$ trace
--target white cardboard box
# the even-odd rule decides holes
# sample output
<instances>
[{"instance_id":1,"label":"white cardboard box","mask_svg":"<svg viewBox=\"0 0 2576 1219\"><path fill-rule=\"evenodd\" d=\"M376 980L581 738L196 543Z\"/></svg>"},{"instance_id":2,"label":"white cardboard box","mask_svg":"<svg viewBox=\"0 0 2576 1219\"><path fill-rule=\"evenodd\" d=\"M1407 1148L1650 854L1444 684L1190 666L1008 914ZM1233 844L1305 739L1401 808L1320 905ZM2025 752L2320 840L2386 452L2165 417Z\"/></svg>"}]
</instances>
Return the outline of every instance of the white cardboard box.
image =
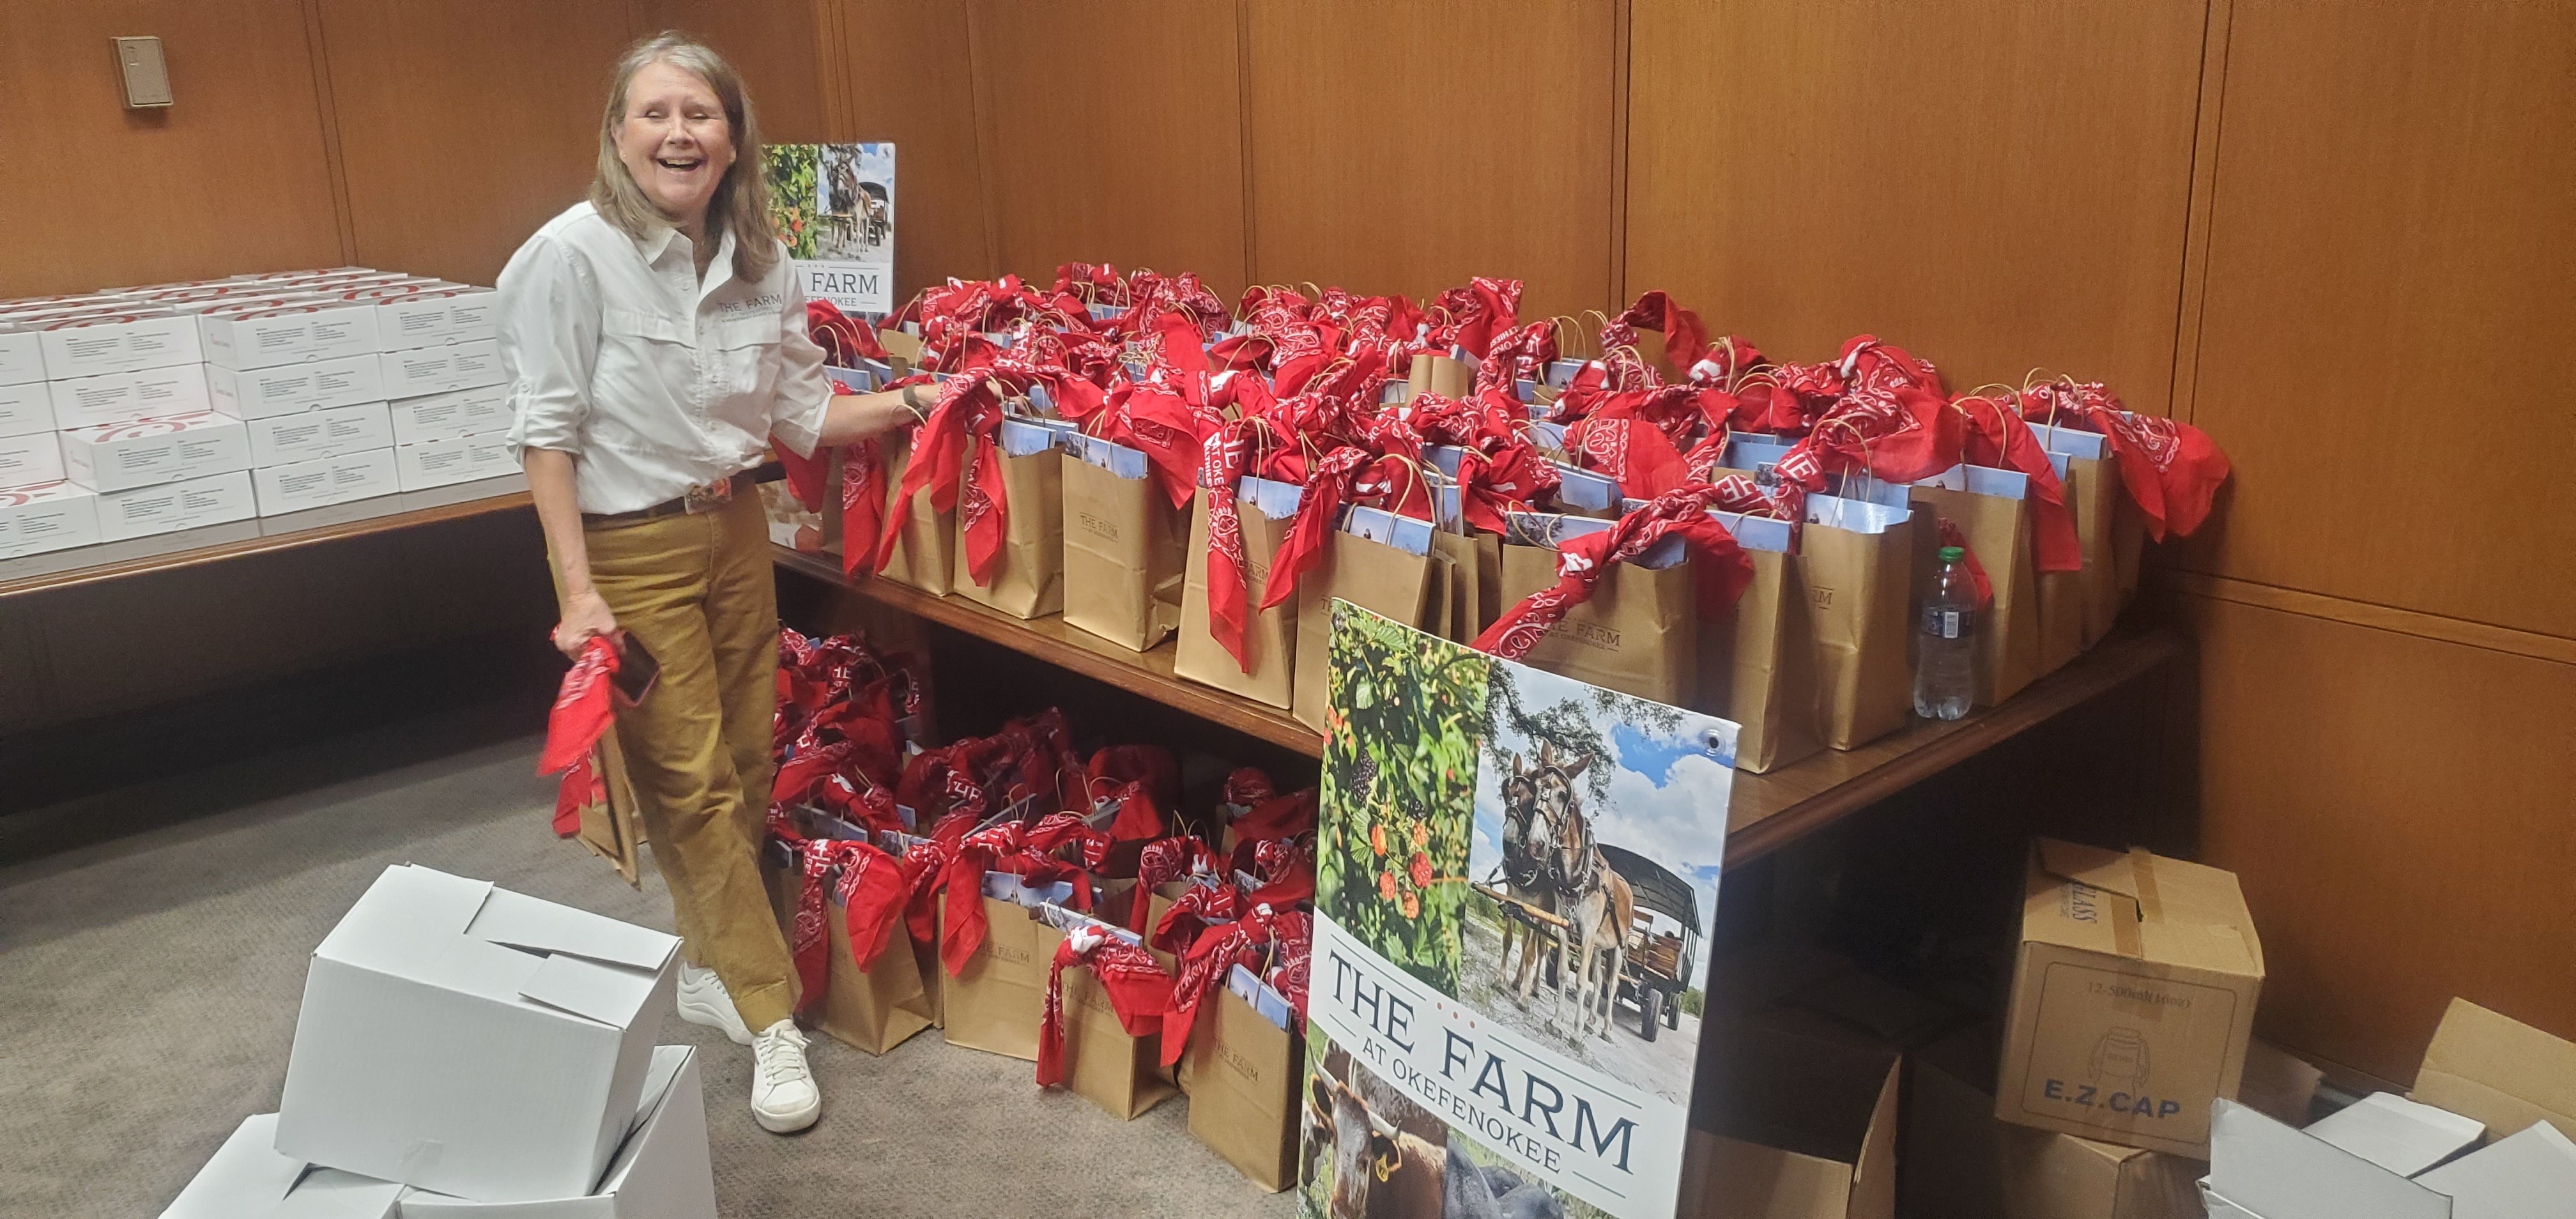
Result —
<instances>
[{"instance_id":1,"label":"white cardboard box","mask_svg":"<svg viewBox=\"0 0 2576 1219\"><path fill-rule=\"evenodd\" d=\"M47 375L43 362L41 340L34 330L8 328L5 318L0 318L0 385L16 385L43 381Z\"/></svg>"},{"instance_id":2,"label":"white cardboard box","mask_svg":"<svg viewBox=\"0 0 2576 1219\"><path fill-rule=\"evenodd\" d=\"M246 274L230 277L232 281L275 281L320 278L338 276L360 276L380 273L375 269L351 265L333 268L318 268Z\"/></svg>"},{"instance_id":3,"label":"white cardboard box","mask_svg":"<svg viewBox=\"0 0 2576 1219\"><path fill-rule=\"evenodd\" d=\"M250 473L245 469L183 481L95 494L99 542L112 542L249 519L256 513Z\"/></svg>"},{"instance_id":4,"label":"white cardboard box","mask_svg":"<svg viewBox=\"0 0 2576 1219\"><path fill-rule=\"evenodd\" d=\"M521 468L511 457L507 435L478 435L399 446L396 450L399 489L408 492L515 473Z\"/></svg>"},{"instance_id":5,"label":"white cardboard box","mask_svg":"<svg viewBox=\"0 0 2576 1219\"><path fill-rule=\"evenodd\" d=\"M493 339L495 335L495 292L489 288L454 285L443 288L385 299L379 305L379 340L387 351Z\"/></svg>"},{"instance_id":6,"label":"white cardboard box","mask_svg":"<svg viewBox=\"0 0 2576 1219\"><path fill-rule=\"evenodd\" d=\"M310 300L306 302L244 314L211 309L197 319L203 328L205 359L209 363L244 371L308 361L332 360L378 350L373 304L342 300Z\"/></svg>"},{"instance_id":7,"label":"white cardboard box","mask_svg":"<svg viewBox=\"0 0 2576 1219\"><path fill-rule=\"evenodd\" d=\"M364 402L247 421L252 469L263 468L378 449L389 450L394 443L390 410L383 402Z\"/></svg>"},{"instance_id":8,"label":"white cardboard box","mask_svg":"<svg viewBox=\"0 0 2576 1219\"><path fill-rule=\"evenodd\" d=\"M95 543L100 540L95 495L84 487L65 481L11 490L0 490L0 559L14 558Z\"/></svg>"},{"instance_id":9,"label":"white cardboard box","mask_svg":"<svg viewBox=\"0 0 2576 1219\"><path fill-rule=\"evenodd\" d=\"M595 1187L638 1108L659 1022L674 998L676 938L419 866L388 867L314 952L287 1072L276 1147L287 1154L482 1202L539 1201L585 1195Z\"/></svg>"},{"instance_id":10,"label":"white cardboard box","mask_svg":"<svg viewBox=\"0 0 2576 1219\"><path fill-rule=\"evenodd\" d=\"M0 488L28 487L61 481L66 474L63 446L55 433L30 433L0 438Z\"/></svg>"},{"instance_id":11,"label":"white cardboard box","mask_svg":"<svg viewBox=\"0 0 2576 1219\"><path fill-rule=\"evenodd\" d=\"M40 380L23 383L0 385L0 437L56 430L58 426L51 402L49 383Z\"/></svg>"},{"instance_id":12,"label":"white cardboard box","mask_svg":"<svg viewBox=\"0 0 2576 1219\"><path fill-rule=\"evenodd\" d=\"M138 310L121 312L102 312L36 324L48 377L55 380L198 363L202 359L196 317L171 311Z\"/></svg>"},{"instance_id":13,"label":"white cardboard box","mask_svg":"<svg viewBox=\"0 0 2576 1219\"><path fill-rule=\"evenodd\" d=\"M395 493L398 489L395 476L393 450L388 447L253 469L254 494L260 516L273 516Z\"/></svg>"},{"instance_id":14,"label":"white cardboard box","mask_svg":"<svg viewBox=\"0 0 2576 1219\"><path fill-rule=\"evenodd\" d=\"M58 427L64 430L129 423L139 420L202 413L215 408L204 364L188 364L48 382L52 414Z\"/></svg>"},{"instance_id":15,"label":"white cardboard box","mask_svg":"<svg viewBox=\"0 0 2576 1219\"><path fill-rule=\"evenodd\" d=\"M476 435L504 435L514 422L508 386L498 384L392 401L390 405L395 442L404 445Z\"/></svg>"},{"instance_id":16,"label":"white cardboard box","mask_svg":"<svg viewBox=\"0 0 2576 1219\"><path fill-rule=\"evenodd\" d=\"M400 1203L402 1219L712 1219L716 1215L702 1085L694 1048L682 1046L656 1046L634 1125L617 1152L598 1188L586 1195L549 1201L491 1205L419 1189L406 1190Z\"/></svg>"},{"instance_id":17,"label":"white cardboard box","mask_svg":"<svg viewBox=\"0 0 2576 1219\"><path fill-rule=\"evenodd\" d=\"M384 391L388 398L406 398L442 392L499 384L505 379L494 340L480 340L382 353Z\"/></svg>"},{"instance_id":18,"label":"white cardboard box","mask_svg":"<svg viewBox=\"0 0 2576 1219\"><path fill-rule=\"evenodd\" d=\"M99 492L111 492L250 468L249 435L244 421L210 412L67 430L61 432L63 464L67 476Z\"/></svg>"},{"instance_id":19,"label":"white cardboard box","mask_svg":"<svg viewBox=\"0 0 2576 1219\"><path fill-rule=\"evenodd\" d=\"M2453 1198L2454 1215L2461 1219L2560 1219L2576 1210L2576 1143L2547 1122L2537 1122L2523 1131L2421 1175L2419 1182Z\"/></svg>"},{"instance_id":20,"label":"white cardboard box","mask_svg":"<svg viewBox=\"0 0 2576 1219\"><path fill-rule=\"evenodd\" d=\"M215 408L248 420L367 402L383 402L380 363L371 352L336 359L281 365L242 372L211 364L206 366L206 380Z\"/></svg>"},{"instance_id":21,"label":"white cardboard box","mask_svg":"<svg viewBox=\"0 0 2576 1219\"><path fill-rule=\"evenodd\" d=\"M278 1153L272 1145L278 1115L266 1114L246 1118L163 1213L160 1219L387 1219L398 1214L403 1185L321 1167Z\"/></svg>"}]
</instances>

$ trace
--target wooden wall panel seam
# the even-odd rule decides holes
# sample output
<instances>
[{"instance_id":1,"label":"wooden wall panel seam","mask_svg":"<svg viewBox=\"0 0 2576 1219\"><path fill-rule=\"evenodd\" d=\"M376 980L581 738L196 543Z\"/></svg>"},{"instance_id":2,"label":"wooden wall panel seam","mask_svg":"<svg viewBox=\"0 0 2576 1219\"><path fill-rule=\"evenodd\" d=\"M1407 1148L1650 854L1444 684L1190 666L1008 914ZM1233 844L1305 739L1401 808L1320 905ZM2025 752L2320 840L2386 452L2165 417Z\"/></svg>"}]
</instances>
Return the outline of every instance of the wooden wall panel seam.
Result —
<instances>
[{"instance_id":1,"label":"wooden wall panel seam","mask_svg":"<svg viewBox=\"0 0 2576 1219\"><path fill-rule=\"evenodd\" d=\"M1608 245L1607 296L1602 308L1615 314L1629 301L1625 279L1629 227L1628 204L1629 180L1629 135L1632 100L1630 65L1633 30L1633 0L1616 0L1612 7L1611 115L1610 208L1611 237Z\"/></svg>"},{"instance_id":2,"label":"wooden wall panel seam","mask_svg":"<svg viewBox=\"0 0 2576 1219\"><path fill-rule=\"evenodd\" d=\"M343 265L356 263L357 244L336 106L328 64L328 48L321 15L321 0L302 0L301 9L304 20L309 62L317 99L317 118L325 155L326 172L333 198L333 206Z\"/></svg>"},{"instance_id":3,"label":"wooden wall panel seam","mask_svg":"<svg viewBox=\"0 0 2576 1219\"><path fill-rule=\"evenodd\" d=\"M1238 136L1242 190L1243 262L1244 280L1248 288L1259 283L1253 104L1252 57L1250 0L1236 0L1236 39L1238 94Z\"/></svg>"},{"instance_id":4,"label":"wooden wall panel seam","mask_svg":"<svg viewBox=\"0 0 2576 1219\"><path fill-rule=\"evenodd\" d=\"M1005 247L999 212L1001 206L996 181L999 171L995 162L999 140L995 122L993 86L972 3L960 3L961 15L967 34L967 51L979 196L985 231L986 262L989 273L998 276L1010 267L1009 252Z\"/></svg>"},{"instance_id":5,"label":"wooden wall panel seam","mask_svg":"<svg viewBox=\"0 0 2576 1219\"><path fill-rule=\"evenodd\" d=\"M818 39L817 52L818 78L821 86L828 138L835 142L851 142L854 138L855 119L848 89L846 72L825 70L838 61L826 53L826 49L844 46L842 14L836 0L812 0L811 7Z\"/></svg>"},{"instance_id":6,"label":"wooden wall panel seam","mask_svg":"<svg viewBox=\"0 0 2576 1219\"><path fill-rule=\"evenodd\" d=\"M2426 613L2420 611L2264 583L2193 572L2173 571L2164 573L2161 580L2175 590L2196 596L2444 642L2545 662L2576 666L2576 639Z\"/></svg>"},{"instance_id":7,"label":"wooden wall panel seam","mask_svg":"<svg viewBox=\"0 0 2576 1219\"><path fill-rule=\"evenodd\" d=\"M2199 99L2196 107L2190 188L2176 316L2174 364L2165 414L2187 422L2194 422L2199 348L2223 115L2229 26L2232 15L2232 0L2207 0Z\"/></svg>"}]
</instances>

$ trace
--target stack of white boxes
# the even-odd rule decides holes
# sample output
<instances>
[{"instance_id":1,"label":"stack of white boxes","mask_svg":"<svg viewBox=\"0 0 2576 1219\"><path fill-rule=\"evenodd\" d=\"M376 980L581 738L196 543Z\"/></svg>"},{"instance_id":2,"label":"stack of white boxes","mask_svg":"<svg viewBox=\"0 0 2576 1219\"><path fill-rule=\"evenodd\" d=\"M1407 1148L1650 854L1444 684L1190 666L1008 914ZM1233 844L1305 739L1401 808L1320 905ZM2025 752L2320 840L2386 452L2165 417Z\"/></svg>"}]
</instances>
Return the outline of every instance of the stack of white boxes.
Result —
<instances>
[{"instance_id":1,"label":"stack of white boxes","mask_svg":"<svg viewBox=\"0 0 2576 1219\"><path fill-rule=\"evenodd\" d=\"M506 448L508 416L494 334L490 289L350 266L0 302L0 559L301 510L515 473Z\"/></svg>"},{"instance_id":2,"label":"stack of white boxes","mask_svg":"<svg viewBox=\"0 0 2576 1219\"><path fill-rule=\"evenodd\" d=\"M389 867L313 954L279 1113L249 1117L165 1212L162 1219L236 1219L319 1214L367 1219L499 1216L526 1219L713 1219L715 1209L701 1083L693 1048L652 1044L674 994L678 943L674 937L417 866Z\"/></svg>"}]
</instances>

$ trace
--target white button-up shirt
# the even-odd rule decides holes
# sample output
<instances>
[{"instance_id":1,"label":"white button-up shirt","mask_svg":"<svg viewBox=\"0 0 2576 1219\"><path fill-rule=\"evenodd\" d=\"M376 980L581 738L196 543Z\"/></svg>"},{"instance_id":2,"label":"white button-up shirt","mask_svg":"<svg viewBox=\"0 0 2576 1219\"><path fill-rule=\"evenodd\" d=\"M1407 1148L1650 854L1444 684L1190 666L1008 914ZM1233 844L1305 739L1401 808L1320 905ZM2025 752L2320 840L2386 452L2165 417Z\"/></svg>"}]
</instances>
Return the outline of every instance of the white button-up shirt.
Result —
<instances>
[{"instance_id":1,"label":"white button-up shirt","mask_svg":"<svg viewBox=\"0 0 2576 1219\"><path fill-rule=\"evenodd\" d=\"M510 439L514 457L533 447L574 453L579 508L586 513L625 513L682 497L691 487L720 480L760 463L771 437L802 455L814 450L834 386L821 370L825 356L807 333L803 292L784 254L757 283L734 277L734 235L726 232L701 284L689 238L664 225L632 239L583 202L546 223L515 253L497 280L498 346L516 412Z\"/></svg>"}]
</instances>

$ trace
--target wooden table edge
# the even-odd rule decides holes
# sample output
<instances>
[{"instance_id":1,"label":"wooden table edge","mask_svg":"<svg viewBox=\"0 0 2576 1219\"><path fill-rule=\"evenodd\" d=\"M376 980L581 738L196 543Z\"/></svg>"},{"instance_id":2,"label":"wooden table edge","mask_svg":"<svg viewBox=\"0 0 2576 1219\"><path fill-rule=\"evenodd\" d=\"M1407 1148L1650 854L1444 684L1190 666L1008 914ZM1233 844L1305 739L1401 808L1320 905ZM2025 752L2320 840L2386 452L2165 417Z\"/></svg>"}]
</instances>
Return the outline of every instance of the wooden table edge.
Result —
<instances>
[{"instance_id":1,"label":"wooden table edge","mask_svg":"<svg viewBox=\"0 0 2576 1219\"><path fill-rule=\"evenodd\" d=\"M462 519L529 506L533 501L527 491L514 492L324 525L273 535L266 535L1 581L0 600L85 586L125 578L298 549L308 546Z\"/></svg>"}]
</instances>

